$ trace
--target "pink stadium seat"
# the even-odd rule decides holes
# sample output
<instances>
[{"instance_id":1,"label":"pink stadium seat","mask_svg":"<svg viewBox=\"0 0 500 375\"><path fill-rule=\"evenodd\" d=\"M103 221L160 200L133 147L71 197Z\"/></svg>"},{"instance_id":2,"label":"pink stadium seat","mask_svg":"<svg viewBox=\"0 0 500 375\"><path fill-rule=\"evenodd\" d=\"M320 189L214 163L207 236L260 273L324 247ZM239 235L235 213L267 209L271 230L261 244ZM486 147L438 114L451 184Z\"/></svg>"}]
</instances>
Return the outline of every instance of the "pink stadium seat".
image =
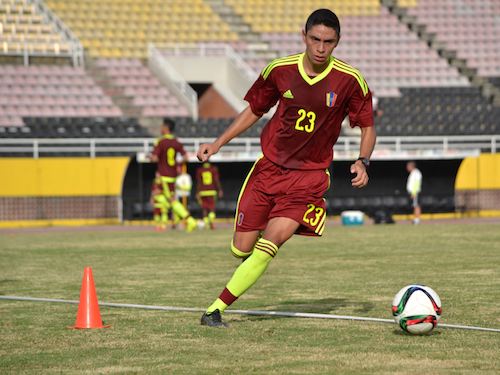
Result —
<instances>
[{"instance_id":1,"label":"pink stadium seat","mask_svg":"<svg viewBox=\"0 0 500 375\"><path fill-rule=\"evenodd\" d=\"M498 20L500 16L500 2L496 0L472 0L458 3L453 0L419 0L416 7L408 9L409 13L417 18L419 22L426 25L428 30L437 34L437 38L451 49L457 51L458 56L467 60L470 66L478 68L478 74L485 76L500 76L500 72L497 68L500 64L500 50L498 46L498 36L500 32L500 24Z\"/></svg>"},{"instance_id":2,"label":"pink stadium seat","mask_svg":"<svg viewBox=\"0 0 500 375\"><path fill-rule=\"evenodd\" d=\"M123 94L131 98L133 105L141 109L143 117L174 116L177 111L172 111L168 109L169 103L175 103L178 107L180 105L173 95L158 80L146 66L142 64L140 60L134 59L99 59L96 63L111 80L113 84L122 90ZM190 114L186 107L182 113Z\"/></svg>"},{"instance_id":3,"label":"pink stadium seat","mask_svg":"<svg viewBox=\"0 0 500 375\"><path fill-rule=\"evenodd\" d=\"M18 119L23 116L38 117L68 117L81 116L84 112L88 115L115 117L123 115L121 110L112 103L111 99L103 93L101 89L83 69L66 66L18 66L0 65L0 102L3 107L0 116L11 115ZM83 110L86 106L90 106L94 109L89 112Z\"/></svg>"}]
</instances>

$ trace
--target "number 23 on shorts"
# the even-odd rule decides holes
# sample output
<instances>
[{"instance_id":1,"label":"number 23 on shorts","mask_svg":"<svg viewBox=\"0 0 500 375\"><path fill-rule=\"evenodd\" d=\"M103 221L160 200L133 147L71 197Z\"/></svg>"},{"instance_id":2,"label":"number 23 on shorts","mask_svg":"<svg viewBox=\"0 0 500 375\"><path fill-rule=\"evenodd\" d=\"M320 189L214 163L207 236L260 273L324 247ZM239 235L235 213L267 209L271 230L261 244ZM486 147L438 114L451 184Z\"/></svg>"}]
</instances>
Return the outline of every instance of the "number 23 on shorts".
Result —
<instances>
[{"instance_id":1,"label":"number 23 on shorts","mask_svg":"<svg viewBox=\"0 0 500 375\"><path fill-rule=\"evenodd\" d=\"M313 204L307 204L307 209L304 214L303 219L304 223L308 224L311 227L315 228L315 233L321 235L324 228L324 224L326 217L324 208L317 206Z\"/></svg>"}]
</instances>

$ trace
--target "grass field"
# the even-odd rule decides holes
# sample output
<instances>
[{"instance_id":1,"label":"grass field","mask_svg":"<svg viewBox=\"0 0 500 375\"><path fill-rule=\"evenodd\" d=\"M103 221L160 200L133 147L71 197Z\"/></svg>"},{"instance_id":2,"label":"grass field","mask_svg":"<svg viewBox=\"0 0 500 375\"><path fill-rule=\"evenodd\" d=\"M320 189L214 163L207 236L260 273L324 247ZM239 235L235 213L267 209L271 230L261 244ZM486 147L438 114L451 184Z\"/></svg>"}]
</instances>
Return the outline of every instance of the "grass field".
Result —
<instances>
[{"instance_id":1,"label":"grass field","mask_svg":"<svg viewBox=\"0 0 500 375\"><path fill-rule=\"evenodd\" d=\"M500 370L500 333L478 332L438 328L430 336L408 336L394 325L364 322L228 315L224 317L232 326L228 329L213 329L199 326L199 313L180 313L101 307L102 319L113 327L103 330L69 330L76 317L77 305L0 300L0 373L146 373L233 374L244 373L267 374L369 374L380 373L403 374L443 373L462 374L498 374ZM351 227L330 226L322 239L295 237L281 249L262 279L232 307L239 309L262 309L391 318L390 305L394 294L407 283L422 283L433 287L443 300L443 323L500 328L500 224L437 224L414 227L409 225ZM48 231L44 233L0 232L0 294L78 300L84 266L92 266L99 301L109 302L194 307L205 307L216 297L239 262L229 254L228 246L231 233L227 228L213 232L201 231L188 235L182 232L155 233L151 231Z\"/></svg>"}]
</instances>

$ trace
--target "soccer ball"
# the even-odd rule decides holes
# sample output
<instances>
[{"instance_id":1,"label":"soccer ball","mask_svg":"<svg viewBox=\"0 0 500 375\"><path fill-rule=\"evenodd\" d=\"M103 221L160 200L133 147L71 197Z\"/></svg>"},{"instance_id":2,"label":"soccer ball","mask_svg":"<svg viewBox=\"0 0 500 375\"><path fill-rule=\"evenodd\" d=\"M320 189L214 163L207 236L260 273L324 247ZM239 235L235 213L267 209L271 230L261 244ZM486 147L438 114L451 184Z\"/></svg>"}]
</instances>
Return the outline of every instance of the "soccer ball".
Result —
<instances>
[{"instance_id":1,"label":"soccer ball","mask_svg":"<svg viewBox=\"0 0 500 375\"><path fill-rule=\"evenodd\" d=\"M441 301L437 293L431 288L427 286L414 284L406 286L399 291L395 296L392 303L392 313L397 324L405 331L412 334L425 334L430 332L436 327L441 315L442 310L441 305Z\"/></svg>"}]
</instances>

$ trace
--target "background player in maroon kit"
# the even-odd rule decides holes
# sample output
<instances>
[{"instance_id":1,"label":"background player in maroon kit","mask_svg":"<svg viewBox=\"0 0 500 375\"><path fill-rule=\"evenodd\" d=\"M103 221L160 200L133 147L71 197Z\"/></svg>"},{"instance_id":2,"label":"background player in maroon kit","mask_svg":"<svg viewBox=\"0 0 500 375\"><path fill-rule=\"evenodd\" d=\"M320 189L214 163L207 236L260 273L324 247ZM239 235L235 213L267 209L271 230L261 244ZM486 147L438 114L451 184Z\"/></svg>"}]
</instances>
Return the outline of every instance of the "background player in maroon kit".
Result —
<instances>
[{"instance_id":1,"label":"background player in maroon kit","mask_svg":"<svg viewBox=\"0 0 500 375\"><path fill-rule=\"evenodd\" d=\"M247 129L278 102L277 111L264 128L261 135L262 157L255 163L244 183L239 197L234 224L235 229L231 247L234 256L245 260L236 270L223 291L201 318L201 324L218 327L227 326L220 317L222 312L258 280L281 246L295 233L316 236L323 234L326 218L324 194L329 187L330 178L327 170L333 158L333 147L340 133L342 121L348 114L351 126L359 126L361 130L359 158L351 164L350 171L354 176L351 181L353 187L362 188L368 183L367 167L375 144L376 135L373 123L372 98L366 82L358 70L331 56L340 39L340 24L336 15L328 9L320 9L313 12L307 20L303 34L306 52L273 60L262 72L245 97L249 105L213 143L200 145L197 156L202 161L206 161L224 145Z\"/></svg>"},{"instance_id":2,"label":"background player in maroon kit","mask_svg":"<svg viewBox=\"0 0 500 375\"><path fill-rule=\"evenodd\" d=\"M151 160L157 163L157 173L160 177L160 181L162 185L164 194L171 210L181 219L186 221L186 231L191 233L196 227L196 220L191 216L187 210L175 197L175 183L178 172L177 154L181 154L185 164L188 160L187 154L183 146L175 137L173 133L176 124L170 118L164 118L161 130L162 137L157 139L154 149L151 155Z\"/></svg>"},{"instance_id":3,"label":"background player in maroon kit","mask_svg":"<svg viewBox=\"0 0 500 375\"><path fill-rule=\"evenodd\" d=\"M221 198L223 194L223 191L221 187L218 168L206 161L203 165L196 170L196 186L197 194L196 192L197 199L202 209L203 217L206 226L214 230L214 221L216 216L215 211L215 207L217 198Z\"/></svg>"}]
</instances>

